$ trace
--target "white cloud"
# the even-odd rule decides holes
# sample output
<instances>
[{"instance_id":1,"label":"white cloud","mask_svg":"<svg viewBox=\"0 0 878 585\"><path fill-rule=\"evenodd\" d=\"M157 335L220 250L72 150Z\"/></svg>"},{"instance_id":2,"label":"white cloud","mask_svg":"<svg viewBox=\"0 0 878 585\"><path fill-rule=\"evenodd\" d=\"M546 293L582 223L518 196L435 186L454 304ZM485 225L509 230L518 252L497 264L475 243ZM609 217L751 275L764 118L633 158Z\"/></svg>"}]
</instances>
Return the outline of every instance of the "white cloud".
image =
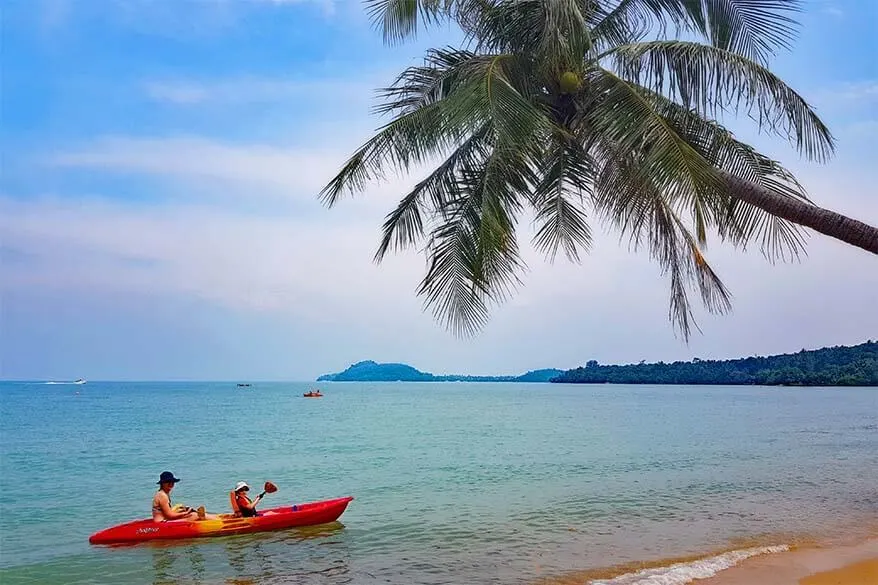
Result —
<instances>
[{"instance_id":1,"label":"white cloud","mask_svg":"<svg viewBox=\"0 0 878 585\"><path fill-rule=\"evenodd\" d=\"M317 7L325 17L330 17L336 13L336 0L185 0L177 2L149 0L81 0L28 0L21 4L32 3L34 8L31 9L37 24L45 34L55 33L83 21L91 21L150 34L188 39L209 36L224 32L239 25L243 20L243 9L275 9L288 11L300 7Z\"/></svg>"},{"instance_id":2,"label":"white cloud","mask_svg":"<svg viewBox=\"0 0 878 585\"><path fill-rule=\"evenodd\" d=\"M831 87L825 87L817 89L812 92L814 101L815 100L828 105L849 107L858 104L869 104L878 99L878 80L870 79L865 80L853 81L836 85Z\"/></svg>"},{"instance_id":3,"label":"white cloud","mask_svg":"<svg viewBox=\"0 0 878 585\"><path fill-rule=\"evenodd\" d=\"M210 95L206 88L188 84L147 83L145 87L147 94L153 99L157 101L172 103L180 105L190 105L202 103L210 98Z\"/></svg>"},{"instance_id":4,"label":"white cloud","mask_svg":"<svg viewBox=\"0 0 878 585\"><path fill-rule=\"evenodd\" d=\"M192 105L213 102L225 104L241 104L259 102L273 102L292 99L320 101L343 102L349 106L351 101L360 102L381 82L376 74L373 81L366 81L362 75L354 81L336 80L309 80L279 77L243 77L210 81L198 80L175 80L149 81L143 85L148 96L156 101L180 105Z\"/></svg>"},{"instance_id":5,"label":"white cloud","mask_svg":"<svg viewBox=\"0 0 878 585\"><path fill-rule=\"evenodd\" d=\"M245 2L249 2L255 4L272 4L278 6L300 4L312 3L320 5L327 14L332 14L335 10L336 0L244 0ZM218 1L229 1L227 0L215 0Z\"/></svg>"},{"instance_id":6,"label":"white cloud","mask_svg":"<svg viewBox=\"0 0 878 585\"><path fill-rule=\"evenodd\" d=\"M313 143L307 147L284 147L262 144L244 144L212 140L190 136L175 136L164 138L141 138L105 137L77 149L48 156L43 163L59 168L82 169L123 176L138 176L161 181L161 193L176 200L212 201L214 206L246 202L248 207L271 213L280 205L311 218L328 213L319 199L319 192L338 171L359 143L343 136L330 137L336 140L332 148L324 144ZM422 171L414 170L410 179L394 180L376 184L365 193L356 195L358 204L376 214L376 221L395 206L400 196L420 178ZM341 204L331 217L349 217L355 213L350 207Z\"/></svg>"},{"instance_id":7,"label":"white cloud","mask_svg":"<svg viewBox=\"0 0 878 585\"><path fill-rule=\"evenodd\" d=\"M71 12L73 8L71 0L42 0L40 7L40 27L45 34L50 34L60 27L64 26L70 16Z\"/></svg>"},{"instance_id":8,"label":"white cloud","mask_svg":"<svg viewBox=\"0 0 878 585\"><path fill-rule=\"evenodd\" d=\"M145 175L190 183L198 182L224 186L226 191L232 190L243 197L252 198L265 194L275 195L279 192L291 197L316 197L318 191L339 167L343 159L338 151L327 152L318 150L289 148L258 144L234 144L188 136L176 136L164 138L144 138L106 137L78 149L48 157L48 164L60 167L97 169L108 172Z\"/></svg>"},{"instance_id":9,"label":"white cloud","mask_svg":"<svg viewBox=\"0 0 878 585\"><path fill-rule=\"evenodd\" d=\"M869 101L878 99L878 80L867 80L864 81L848 83L841 86L837 91L837 95L846 99L859 100L865 100Z\"/></svg>"},{"instance_id":10,"label":"white cloud","mask_svg":"<svg viewBox=\"0 0 878 585\"><path fill-rule=\"evenodd\" d=\"M265 217L240 215L202 206L174 205L144 209L100 200L74 201L46 198L33 201L0 200L0 227L6 245L25 252L35 260L7 277L6 285L63 288L67 287L118 290L147 290L191 295L236 308L309 312L334 301L344 305L376 298L375 270L362 243L375 239L369 225L346 222L317 224L287 216ZM397 276L392 267L381 274L386 278Z\"/></svg>"},{"instance_id":11,"label":"white cloud","mask_svg":"<svg viewBox=\"0 0 878 585\"><path fill-rule=\"evenodd\" d=\"M844 17L845 15L844 11L834 2L830 0L824 0L820 5L820 12L831 16L835 18L840 19Z\"/></svg>"}]
</instances>

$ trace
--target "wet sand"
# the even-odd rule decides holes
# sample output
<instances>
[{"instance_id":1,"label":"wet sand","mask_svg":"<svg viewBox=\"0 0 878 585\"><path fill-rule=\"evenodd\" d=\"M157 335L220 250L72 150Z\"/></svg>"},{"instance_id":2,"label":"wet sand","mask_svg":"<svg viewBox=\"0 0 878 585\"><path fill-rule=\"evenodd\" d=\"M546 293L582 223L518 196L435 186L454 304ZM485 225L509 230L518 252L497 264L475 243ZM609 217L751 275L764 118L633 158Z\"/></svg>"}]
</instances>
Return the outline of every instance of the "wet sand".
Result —
<instances>
[{"instance_id":1,"label":"wet sand","mask_svg":"<svg viewBox=\"0 0 878 585\"><path fill-rule=\"evenodd\" d=\"M758 538L737 540L728 547L705 554L651 560L548 576L534 581L533 585L697 585L878 585L878 528L868 523L842 536L838 534L821 539L775 535L764 535Z\"/></svg>"},{"instance_id":2,"label":"wet sand","mask_svg":"<svg viewBox=\"0 0 878 585\"><path fill-rule=\"evenodd\" d=\"M699 583L705 585L878 585L878 538L871 538L865 541L853 544L833 545L815 548L802 548L786 552L752 558Z\"/></svg>"}]
</instances>

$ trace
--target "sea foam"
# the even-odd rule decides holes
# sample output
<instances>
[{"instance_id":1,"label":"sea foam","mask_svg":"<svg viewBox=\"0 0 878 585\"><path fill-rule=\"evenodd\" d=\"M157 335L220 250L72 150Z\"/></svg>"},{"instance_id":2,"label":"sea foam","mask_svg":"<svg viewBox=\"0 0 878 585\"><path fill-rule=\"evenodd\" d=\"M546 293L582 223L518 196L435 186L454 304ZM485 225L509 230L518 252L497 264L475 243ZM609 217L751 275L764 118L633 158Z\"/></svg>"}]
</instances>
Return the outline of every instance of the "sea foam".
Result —
<instances>
[{"instance_id":1,"label":"sea foam","mask_svg":"<svg viewBox=\"0 0 878 585\"><path fill-rule=\"evenodd\" d=\"M657 567L626 574L607 580L598 580L590 581L589 585L685 585L697 579L703 579L711 577L721 571L732 567L748 558L759 555L788 551L790 546L784 545L758 547L731 551L710 557L693 561L679 563L664 567Z\"/></svg>"}]
</instances>

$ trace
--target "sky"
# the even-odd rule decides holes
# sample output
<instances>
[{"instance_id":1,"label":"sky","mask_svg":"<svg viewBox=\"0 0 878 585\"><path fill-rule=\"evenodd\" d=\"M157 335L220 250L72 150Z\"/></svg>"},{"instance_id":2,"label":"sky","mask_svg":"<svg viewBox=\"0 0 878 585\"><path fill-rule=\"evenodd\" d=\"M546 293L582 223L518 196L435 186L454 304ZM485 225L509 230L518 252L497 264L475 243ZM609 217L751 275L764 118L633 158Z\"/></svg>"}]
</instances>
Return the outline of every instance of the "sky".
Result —
<instances>
[{"instance_id":1,"label":"sky","mask_svg":"<svg viewBox=\"0 0 878 585\"><path fill-rule=\"evenodd\" d=\"M414 292L427 267L417 251L395 254L377 266L373 261L383 218L418 177L394 177L328 210L316 196L345 160L384 120L372 114L376 89L389 84L403 67L420 63L425 48L457 42L459 33L447 26L401 46L385 46L359 1L349 0L2 0L0 179L0 379L181 380L308 380L364 359L405 362L432 373L510 374L543 367L573 368L591 359L609 363L764 355L878 339L878 261L873 255L813 232L808 238L808 255L796 263L771 264L755 249L743 253L712 239L706 255L733 294L733 313L723 316L697 315L701 330L685 343L668 322L668 283L645 253L634 253L598 223L594 248L577 265L559 257L553 264L528 248L523 285L511 300L493 310L487 327L471 338L457 338L435 321ZM874 32L878 11L873 0L810 0L799 17L802 27L792 51L779 55L771 67L815 106L838 140L837 154L825 165L802 160L790 146L759 135L755 126L742 123L742 135L795 171L816 203L878 226L878 65ZM526 223L521 240L527 242L534 230Z\"/></svg>"}]
</instances>

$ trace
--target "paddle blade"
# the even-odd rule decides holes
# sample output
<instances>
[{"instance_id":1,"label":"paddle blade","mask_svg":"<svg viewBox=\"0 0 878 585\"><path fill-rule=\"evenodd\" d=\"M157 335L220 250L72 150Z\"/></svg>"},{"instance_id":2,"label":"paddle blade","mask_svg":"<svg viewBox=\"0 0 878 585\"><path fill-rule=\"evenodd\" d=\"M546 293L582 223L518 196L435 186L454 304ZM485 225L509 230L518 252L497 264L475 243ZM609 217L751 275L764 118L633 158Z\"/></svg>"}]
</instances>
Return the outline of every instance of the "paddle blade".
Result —
<instances>
[{"instance_id":1,"label":"paddle blade","mask_svg":"<svg viewBox=\"0 0 878 585\"><path fill-rule=\"evenodd\" d=\"M269 481L266 481L264 485L264 491L267 493L275 493L278 489L276 485Z\"/></svg>"}]
</instances>

